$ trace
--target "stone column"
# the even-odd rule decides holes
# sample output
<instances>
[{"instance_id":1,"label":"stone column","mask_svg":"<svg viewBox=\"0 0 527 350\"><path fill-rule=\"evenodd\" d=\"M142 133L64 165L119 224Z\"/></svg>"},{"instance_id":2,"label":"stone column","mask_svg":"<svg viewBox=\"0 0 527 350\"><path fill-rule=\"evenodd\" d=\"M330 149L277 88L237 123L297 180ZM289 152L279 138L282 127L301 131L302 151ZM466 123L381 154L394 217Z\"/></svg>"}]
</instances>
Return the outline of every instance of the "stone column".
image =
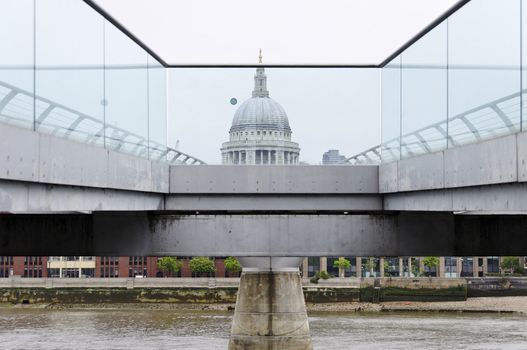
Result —
<instances>
[{"instance_id":1,"label":"stone column","mask_svg":"<svg viewBox=\"0 0 527 350\"><path fill-rule=\"evenodd\" d=\"M320 271L324 271L327 272L327 257L320 257Z\"/></svg>"},{"instance_id":2,"label":"stone column","mask_svg":"<svg viewBox=\"0 0 527 350\"><path fill-rule=\"evenodd\" d=\"M404 275L404 261L402 257L399 257L399 277L403 277Z\"/></svg>"},{"instance_id":3,"label":"stone column","mask_svg":"<svg viewBox=\"0 0 527 350\"><path fill-rule=\"evenodd\" d=\"M256 164L255 159L255 151L250 150L252 151L247 151L247 156L246 163L249 164Z\"/></svg>"},{"instance_id":4,"label":"stone column","mask_svg":"<svg viewBox=\"0 0 527 350\"><path fill-rule=\"evenodd\" d=\"M462 259L461 257L457 257L456 260L456 275L458 278L461 277L462 262L461 259Z\"/></svg>"},{"instance_id":5,"label":"stone column","mask_svg":"<svg viewBox=\"0 0 527 350\"><path fill-rule=\"evenodd\" d=\"M356 257L356 276L357 278L361 278L362 276L362 258L360 257Z\"/></svg>"},{"instance_id":6,"label":"stone column","mask_svg":"<svg viewBox=\"0 0 527 350\"><path fill-rule=\"evenodd\" d=\"M479 267L478 265L479 261L478 257L474 256L472 257L474 259L472 260L473 264L472 263L473 270L472 268L473 277L478 277L478 273Z\"/></svg>"},{"instance_id":7,"label":"stone column","mask_svg":"<svg viewBox=\"0 0 527 350\"><path fill-rule=\"evenodd\" d=\"M483 264L482 268L483 276L485 276L488 272L488 257L483 257Z\"/></svg>"},{"instance_id":8,"label":"stone column","mask_svg":"<svg viewBox=\"0 0 527 350\"><path fill-rule=\"evenodd\" d=\"M307 278L309 277L308 274L308 259L306 256L303 260L302 265L302 274L303 278Z\"/></svg>"},{"instance_id":9,"label":"stone column","mask_svg":"<svg viewBox=\"0 0 527 350\"><path fill-rule=\"evenodd\" d=\"M424 257L419 257L419 272L422 273L424 272L424 267L425 269L424 262Z\"/></svg>"},{"instance_id":10,"label":"stone column","mask_svg":"<svg viewBox=\"0 0 527 350\"><path fill-rule=\"evenodd\" d=\"M300 276L298 267L304 258L280 258L265 257L261 258L238 258L243 267L232 325L229 346L229 350L245 349L258 350L268 349L283 350L312 349L310 332Z\"/></svg>"},{"instance_id":11,"label":"stone column","mask_svg":"<svg viewBox=\"0 0 527 350\"><path fill-rule=\"evenodd\" d=\"M384 278L384 257L380 257L379 260L379 269L381 279L383 276Z\"/></svg>"},{"instance_id":12,"label":"stone column","mask_svg":"<svg viewBox=\"0 0 527 350\"><path fill-rule=\"evenodd\" d=\"M412 258L413 257L409 256L407 262L408 260L408 277L412 277Z\"/></svg>"},{"instance_id":13,"label":"stone column","mask_svg":"<svg viewBox=\"0 0 527 350\"><path fill-rule=\"evenodd\" d=\"M444 278L445 276L445 257L441 256L440 258L439 256L439 264L437 274L438 277L440 277Z\"/></svg>"}]
</instances>

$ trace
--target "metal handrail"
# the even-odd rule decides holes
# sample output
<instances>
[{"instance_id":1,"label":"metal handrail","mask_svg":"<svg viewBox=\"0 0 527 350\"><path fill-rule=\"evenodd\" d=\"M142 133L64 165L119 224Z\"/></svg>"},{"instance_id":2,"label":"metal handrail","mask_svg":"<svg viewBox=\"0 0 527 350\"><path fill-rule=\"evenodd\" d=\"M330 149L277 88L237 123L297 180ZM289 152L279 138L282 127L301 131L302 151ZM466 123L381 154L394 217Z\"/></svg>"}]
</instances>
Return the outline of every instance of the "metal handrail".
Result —
<instances>
[{"instance_id":1,"label":"metal handrail","mask_svg":"<svg viewBox=\"0 0 527 350\"><path fill-rule=\"evenodd\" d=\"M377 164L381 162L381 156L382 152L389 154L388 161L399 159L392 150L398 152L404 148L410 156L432 153L446 147L435 147L433 143L442 143L446 146L447 141L454 146L472 143L506 134L520 131L520 127L514 121L513 115L520 112L523 107L521 101L507 106L499 106L508 102L512 102L517 98L523 99L523 94L527 93L527 88L519 92L494 100L490 102L468 110L453 117L427 126L395 138L350 157L342 161L343 164ZM438 135L430 139L426 134ZM490 120L492 124L481 127ZM514 108L508 112L503 109ZM451 132L455 130L468 130L464 131ZM487 134L491 137L486 137L482 134ZM447 133L447 122L449 132Z\"/></svg>"},{"instance_id":2,"label":"metal handrail","mask_svg":"<svg viewBox=\"0 0 527 350\"><path fill-rule=\"evenodd\" d=\"M33 113L35 109L35 118L34 127L36 131L43 131L50 134L90 144L102 144L109 149L169 163L190 165L207 163L188 154L166 146L158 142L148 140L140 135L110 124L106 124L98 119L43 97L35 95L30 92L7 83L0 81L0 86L8 90L0 102L0 116L6 124L12 123L29 127L33 124ZM27 111L28 118L17 116L23 110ZM28 105L27 98L34 99L35 107ZM12 115L6 114L6 111L13 111Z\"/></svg>"}]
</instances>

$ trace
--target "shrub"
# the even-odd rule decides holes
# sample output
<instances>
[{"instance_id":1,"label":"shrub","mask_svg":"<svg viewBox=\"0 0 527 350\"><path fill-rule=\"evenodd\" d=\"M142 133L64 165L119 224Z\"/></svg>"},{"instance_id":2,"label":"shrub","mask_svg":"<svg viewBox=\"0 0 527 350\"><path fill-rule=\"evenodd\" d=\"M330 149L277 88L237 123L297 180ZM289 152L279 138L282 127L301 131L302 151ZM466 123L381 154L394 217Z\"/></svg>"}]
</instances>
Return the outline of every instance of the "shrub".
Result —
<instances>
[{"instance_id":1,"label":"shrub","mask_svg":"<svg viewBox=\"0 0 527 350\"><path fill-rule=\"evenodd\" d=\"M232 257L227 257L224 262L226 270L232 272L240 272L242 269L242 267L240 263L236 258Z\"/></svg>"},{"instance_id":2,"label":"shrub","mask_svg":"<svg viewBox=\"0 0 527 350\"><path fill-rule=\"evenodd\" d=\"M316 283L314 284L318 283L319 279L320 278L316 275L312 277L311 276L310 281L312 283Z\"/></svg>"},{"instance_id":3,"label":"shrub","mask_svg":"<svg viewBox=\"0 0 527 350\"><path fill-rule=\"evenodd\" d=\"M351 267L351 262L347 259L343 257L339 257L339 259L334 261L333 263L333 267L337 267L339 270L339 276L344 278L345 270Z\"/></svg>"},{"instance_id":4,"label":"shrub","mask_svg":"<svg viewBox=\"0 0 527 350\"><path fill-rule=\"evenodd\" d=\"M429 270L428 275L432 274L431 273L431 269L435 267L437 268L439 264L439 259L438 257L434 257L428 256L430 257L424 257L423 259L423 263Z\"/></svg>"},{"instance_id":5,"label":"shrub","mask_svg":"<svg viewBox=\"0 0 527 350\"><path fill-rule=\"evenodd\" d=\"M214 261L211 259L207 257L193 257L190 261L190 268L192 272L199 273L211 273L216 271Z\"/></svg>"},{"instance_id":6,"label":"shrub","mask_svg":"<svg viewBox=\"0 0 527 350\"><path fill-rule=\"evenodd\" d=\"M508 270L512 274L524 274L524 270L520 263L519 257L515 256L507 256L502 258L501 268L504 270Z\"/></svg>"},{"instance_id":7,"label":"shrub","mask_svg":"<svg viewBox=\"0 0 527 350\"><path fill-rule=\"evenodd\" d=\"M327 271L321 271L317 272L315 276L316 276L320 279L324 279L326 280L332 277L334 277L327 273Z\"/></svg>"},{"instance_id":8,"label":"shrub","mask_svg":"<svg viewBox=\"0 0 527 350\"><path fill-rule=\"evenodd\" d=\"M181 270L182 266L182 262L178 260L174 257L161 257L157 262L157 268L165 274L170 275L172 276L176 274Z\"/></svg>"}]
</instances>

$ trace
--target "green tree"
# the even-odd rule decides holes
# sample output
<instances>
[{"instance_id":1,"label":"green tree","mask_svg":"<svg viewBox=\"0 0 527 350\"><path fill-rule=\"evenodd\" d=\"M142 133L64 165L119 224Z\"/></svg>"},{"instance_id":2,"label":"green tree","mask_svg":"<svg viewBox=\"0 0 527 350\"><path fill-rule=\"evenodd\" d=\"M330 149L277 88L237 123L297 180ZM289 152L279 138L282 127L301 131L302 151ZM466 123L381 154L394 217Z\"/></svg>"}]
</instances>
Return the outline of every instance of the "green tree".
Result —
<instances>
[{"instance_id":1,"label":"green tree","mask_svg":"<svg viewBox=\"0 0 527 350\"><path fill-rule=\"evenodd\" d=\"M227 257L224 262L224 263L226 270L232 273L237 273L241 271L242 269L242 267L240 263L236 258L232 257Z\"/></svg>"},{"instance_id":2,"label":"green tree","mask_svg":"<svg viewBox=\"0 0 527 350\"><path fill-rule=\"evenodd\" d=\"M365 268L370 272L370 277L372 277L374 276L374 272L377 267L377 262L376 258L372 257L369 257L366 262L365 264Z\"/></svg>"},{"instance_id":3,"label":"green tree","mask_svg":"<svg viewBox=\"0 0 527 350\"><path fill-rule=\"evenodd\" d=\"M436 271L438 271L439 262L439 258L437 257L424 257L423 259L423 263L428 269L428 276L432 275L431 274L431 270L435 267L436 267Z\"/></svg>"},{"instance_id":4,"label":"green tree","mask_svg":"<svg viewBox=\"0 0 527 350\"><path fill-rule=\"evenodd\" d=\"M174 257L163 257L159 259L158 258L157 265L158 269L163 272L164 275L174 276L175 275L180 271L182 266L182 262L178 260Z\"/></svg>"},{"instance_id":5,"label":"green tree","mask_svg":"<svg viewBox=\"0 0 527 350\"><path fill-rule=\"evenodd\" d=\"M504 270L508 270L510 274L515 273L523 274L523 269L520 263L520 261L519 257L515 256L507 256L502 258L501 267Z\"/></svg>"},{"instance_id":6,"label":"green tree","mask_svg":"<svg viewBox=\"0 0 527 350\"><path fill-rule=\"evenodd\" d=\"M339 259L338 260L334 260L333 265L333 267L335 267L339 269L339 277L344 278L345 276L345 270L351 267L351 262L347 259L343 257L339 257Z\"/></svg>"},{"instance_id":7,"label":"green tree","mask_svg":"<svg viewBox=\"0 0 527 350\"><path fill-rule=\"evenodd\" d=\"M216 271L214 261L211 259L207 257L193 257L190 261L190 268L192 272L200 274L208 274L212 273Z\"/></svg>"},{"instance_id":8,"label":"green tree","mask_svg":"<svg viewBox=\"0 0 527 350\"><path fill-rule=\"evenodd\" d=\"M383 263L384 276L391 276L391 273L390 266L389 262L385 259Z\"/></svg>"}]
</instances>

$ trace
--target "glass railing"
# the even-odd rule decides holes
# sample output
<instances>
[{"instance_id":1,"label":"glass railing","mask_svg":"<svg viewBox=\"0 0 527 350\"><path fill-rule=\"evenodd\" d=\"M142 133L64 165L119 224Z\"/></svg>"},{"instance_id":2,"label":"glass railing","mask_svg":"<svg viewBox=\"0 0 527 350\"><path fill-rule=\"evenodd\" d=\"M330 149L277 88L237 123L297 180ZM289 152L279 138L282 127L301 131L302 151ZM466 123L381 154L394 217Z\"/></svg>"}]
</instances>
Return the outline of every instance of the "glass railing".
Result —
<instances>
[{"instance_id":1,"label":"glass railing","mask_svg":"<svg viewBox=\"0 0 527 350\"><path fill-rule=\"evenodd\" d=\"M400 54L382 69L382 128L381 145L353 157L352 162L380 161L388 162L506 135L524 130L526 125L525 108L525 53L525 36L526 7L521 0L472 0Z\"/></svg>"},{"instance_id":2,"label":"glass railing","mask_svg":"<svg viewBox=\"0 0 527 350\"><path fill-rule=\"evenodd\" d=\"M164 66L130 38L82 0L2 0L0 6L0 122L17 126L146 158L179 163L202 163L200 160L167 146L167 113L166 70Z\"/></svg>"},{"instance_id":3,"label":"glass railing","mask_svg":"<svg viewBox=\"0 0 527 350\"><path fill-rule=\"evenodd\" d=\"M255 68L169 68L169 115L176 117L169 119L169 128L175 132L169 133L169 144L189 149L209 164L244 165L302 165L341 164L350 155L380 142L379 132L380 112L380 68L298 68L257 67L258 50L255 50Z\"/></svg>"},{"instance_id":4,"label":"glass railing","mask_svg":"<svg viewBox=\"0 0 527 350\"><path fill-rule=\"evenodd\" d=\"M82 0L3 0L0 4L0 122L9 124L150 159L189 164L371 164L403 159L521 131L527 126L524 115L526 74L523 69L527 55L524 51L526 7L521 0L472 0L406 49L382 68L265 68L267 91L274 102L249 103L258 82L256 68L167 68L140 45ZM279 119L271 124L246 122L261 111ZM255 48L255 64L259 54Z\"/></svg>"}]
</instances>

